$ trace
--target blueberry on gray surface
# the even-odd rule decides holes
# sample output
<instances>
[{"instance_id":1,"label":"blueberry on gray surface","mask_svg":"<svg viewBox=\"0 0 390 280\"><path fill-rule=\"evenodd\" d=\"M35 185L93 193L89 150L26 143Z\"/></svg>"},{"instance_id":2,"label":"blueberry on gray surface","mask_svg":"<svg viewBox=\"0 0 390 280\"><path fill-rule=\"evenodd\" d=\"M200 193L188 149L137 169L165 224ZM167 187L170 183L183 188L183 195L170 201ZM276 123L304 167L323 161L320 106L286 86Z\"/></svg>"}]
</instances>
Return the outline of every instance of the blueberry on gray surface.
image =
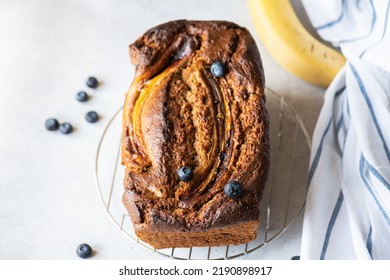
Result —
<instances>
[{"instance_id":1,"label":"blueberry on gray surface","mask_svg":"<svg viewBox=\"0 0 390 280\"><path fill-rule=\"evenodd\" d=\"M45 125L46 129L50 131L54 131L58 129L59 127L59 122L54 118L49 118L48 120L47 118Z\"/></svg>"},{"instance_id":2,"label":"blueberry on gray surface","mask_svg":"<svg viewBox=\"0 0 390 280\"><path fill-rule=\"evenodd\" d=\"M182 166L184 167L179 168L177 172L177 175L179 180L185 182L189 182L192 178L193 174L192 169L186 166Z\"/></svg>"},{"instance_id":3,"label":"blueberry on gray surface","mask_svg":"<svg viewBox=\"0 0 390 280\"><path fill-rule=\"evenodd\" d=\"M98 84L98 80L94 77L92 76L88 78L86 82L86 85L90 88L97 88Z\"/></svg>"},{"instance_id":4,"label":"blueberry on gray surface","mask_svg":"<svg viewBox=\"0 0 390 280\"><path fill-rule=\"evenodd\" d=\"M78 101L82 102L86 102L89 98L88 94L84 91L81 91L77 93L76 98Z\"/></svg>"},{"instance_id":5,"label":"blueberry on gray surface","mask_svg":"<svg viewBox=\"0 0 390 280\"><path fill-rule=\"evenodd\" d=\"M239 182L235 180L231 181L229 181L224 187L224 191L226 195L232 198L237 198L241 195L243 190L242 189L242 184Z\"/></svg>"},{"instance_id":6,"label":"blueberry on gray surface","mask_svg":"<svg viewBox=\"0 0 390 280\"><path fill-rule=\"evenodd\" d=\"M90 111L86 114L85 118L88 122L93 123L97 122L99 118L99 115L94 111Z\"/></svg>"},{"instance_id":7,"label":"blueberry on gray surface","mask_svg":"<svg viewBox=\"0 0 390 280\"><path fill-rule=\"evenodd\" d=\"M73 130L73 128L71 124L66 122L64 123L62 123L59 127L60 132L62 132L64 134L70 134Z\"/></svg>"},{"instance_id":8,"label":"blueberry on gray surface","mask_svg":"<svg viewBox=\"0 0 390 280\"><path fill-rule=\"evenodd\" d=\"M216 61L211 64L210 70L213 76L217 77L218 78L223 76L227 71L226 67L223 62L219 61Z\"/></svg>"},{"instance_id":9,"label":"blueberry on gray surface","mask_svg":"<svg viewBox=\"0 0 390 280\"><path fill-rule=\"evenodd\" d=\"M92 254L92 248L87 244L82 244L77 247L77 255L82 258L87 258L91 256Z\"/></svg>"}]
</instances>

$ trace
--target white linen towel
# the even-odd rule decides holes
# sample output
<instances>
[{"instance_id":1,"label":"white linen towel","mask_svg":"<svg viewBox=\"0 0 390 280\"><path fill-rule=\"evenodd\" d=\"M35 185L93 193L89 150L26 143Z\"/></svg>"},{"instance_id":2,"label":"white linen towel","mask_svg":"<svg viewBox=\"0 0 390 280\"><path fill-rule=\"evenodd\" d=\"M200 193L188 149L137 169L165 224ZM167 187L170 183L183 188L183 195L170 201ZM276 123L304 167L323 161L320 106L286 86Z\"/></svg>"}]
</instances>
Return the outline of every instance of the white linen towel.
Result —
<instances>
[{"instance_id":1,"label":"white linen towel","mask_svg":"<svg viewBox=\"0 0 390 280\"><path fill-rule=\"evenodd\" d=\"M339 47L347 59L347 63L326 91L324 104L314 132L312 150L307 201L305 210L301 248L301 259L390 259L390 19L390 0L303 0L304 7L313 25L323 39Z\"/></svg>"}]
</instances>

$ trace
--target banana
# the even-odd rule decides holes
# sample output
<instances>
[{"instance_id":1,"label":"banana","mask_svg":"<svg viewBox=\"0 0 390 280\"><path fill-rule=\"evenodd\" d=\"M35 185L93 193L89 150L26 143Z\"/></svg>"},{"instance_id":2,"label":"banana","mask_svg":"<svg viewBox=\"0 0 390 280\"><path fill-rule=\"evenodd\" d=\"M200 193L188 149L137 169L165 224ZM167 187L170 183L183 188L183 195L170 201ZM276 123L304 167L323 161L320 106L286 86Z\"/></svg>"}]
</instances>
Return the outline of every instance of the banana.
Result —
<instances>
[{"instance_id":1,"label":"banana","mask_svg":"<svg viewBox=\"0 0 390 280\"><path fill-rule=\"evenodd\" d=\"M322 43L315 38L306 30L297 17L289 0L248 0L249 11L257 31L264 45L273 58L289 72L310 83L318 86L327 87L339 71L344 65L346 61L343 55Z\"/></svg>"}]
</instances>

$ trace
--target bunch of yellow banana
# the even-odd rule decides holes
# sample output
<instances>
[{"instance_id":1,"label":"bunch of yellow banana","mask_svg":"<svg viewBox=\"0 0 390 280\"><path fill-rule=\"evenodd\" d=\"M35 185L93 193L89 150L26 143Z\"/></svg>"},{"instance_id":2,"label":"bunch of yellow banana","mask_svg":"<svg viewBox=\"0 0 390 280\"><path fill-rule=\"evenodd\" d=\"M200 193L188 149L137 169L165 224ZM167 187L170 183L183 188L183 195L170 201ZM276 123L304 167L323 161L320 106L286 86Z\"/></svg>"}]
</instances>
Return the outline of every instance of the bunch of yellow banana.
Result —
<instances>
[{"instance_id":1,"label":"bunch of yellow banana","mask_svg":"<svg viewBox=\"0 0 390 280\"><path fill-rule=\"evenodd\" d=\"M312 36L303 26L295 13L293 8L289 0L248 0L249 9L257 31L264 45L275 60L291 73L312 84L327 87L345 63L345 58L338 52L322 43Z\"/></svg>"}]
</instances>

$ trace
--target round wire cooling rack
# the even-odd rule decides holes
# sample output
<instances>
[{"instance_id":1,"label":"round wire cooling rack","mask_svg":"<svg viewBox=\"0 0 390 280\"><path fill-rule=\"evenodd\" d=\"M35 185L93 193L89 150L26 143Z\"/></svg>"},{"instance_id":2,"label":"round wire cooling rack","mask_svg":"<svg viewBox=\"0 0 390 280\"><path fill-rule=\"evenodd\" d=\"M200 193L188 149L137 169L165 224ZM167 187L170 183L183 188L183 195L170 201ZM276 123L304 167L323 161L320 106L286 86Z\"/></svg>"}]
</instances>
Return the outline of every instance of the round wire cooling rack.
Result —
<instances>
[{"instance_id":1,"label":"round wire cooling rack","mask_svg":"<svg viewBox=\"0 0 390 280\"><path fill-rule=\"evenodd\" d=\"M263 196L261 207L261 222L256 239L246 244L231 246L155 249L141 240L136 236L129 216L122 203L124 171L120 163L121 139L121 119L122 107L112 116L103 133L99 143L96 156L95 173L98 193L109 217L110 217L116 227L130 239L143 248L161 255L176 259L229 259L242 256L261 248L270 243L286 231L296 218L304 207L307 189L307 173L309 161L311 141L308 133L301 118L287 103L284 98L266 88L267 107L270 123L270 129L271 163L269 176Z\"/></svg>"}]
</instances>

